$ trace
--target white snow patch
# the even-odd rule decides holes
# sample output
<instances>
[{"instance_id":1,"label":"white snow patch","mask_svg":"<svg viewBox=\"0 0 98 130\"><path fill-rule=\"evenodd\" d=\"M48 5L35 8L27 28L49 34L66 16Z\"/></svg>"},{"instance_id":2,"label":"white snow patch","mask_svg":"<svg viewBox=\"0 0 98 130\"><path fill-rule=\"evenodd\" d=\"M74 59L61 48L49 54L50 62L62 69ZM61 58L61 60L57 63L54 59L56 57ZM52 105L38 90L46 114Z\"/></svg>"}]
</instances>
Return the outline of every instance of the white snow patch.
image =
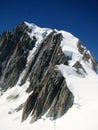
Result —
<instances>
[{"instance_id":1,"label":"white snow patch","mask_svg":"<svg viewBox=\"0 0 98 130\"><path fill-rule=\"evenodd\" d=\"M76 74L76 69L73 67L71 67L66 65L60 64L61 65L57 65L57 68L60 70L64 77L66 77L66 78L72 75L74 75L78 76L77 72ZM65 72L65 70L66 70L66 71Z\"/></svg>"},{"instance_id":2,"label":"white snow patch","mask_svg":"<svg viewBox=\"0 0 98 130\"><path fill-rule=\"evenodd\" d=\"M63 40L61 42L61 46L62 50L67 58L69 59L69 65L72 66L73 66L76 61L81 61L82 57L82 56L79 52L77 46L77 42L78 44L79 39L75 37L71 34L67 32L63 31L59 31L61 32L63 36Z\"/></svg>"}]
</instances>

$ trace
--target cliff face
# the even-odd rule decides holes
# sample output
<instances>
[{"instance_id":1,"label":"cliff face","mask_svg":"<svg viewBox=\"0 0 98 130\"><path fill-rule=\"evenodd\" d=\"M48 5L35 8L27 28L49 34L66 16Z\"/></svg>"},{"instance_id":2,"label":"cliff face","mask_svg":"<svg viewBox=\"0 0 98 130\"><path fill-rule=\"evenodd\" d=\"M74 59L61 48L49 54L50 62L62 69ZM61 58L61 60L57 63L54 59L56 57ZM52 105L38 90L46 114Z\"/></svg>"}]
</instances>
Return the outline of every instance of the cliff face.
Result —
<instances>
[{"instance_id":1,"label":"cliff face","mask_svg":"<svg viewBox=\"0 0 98 130\"><path fill-rule=\"evenodd\" d=\"M68 85L66 81L67 76L65 76L60 68L60 65L65 65L67 73L71 75L71 73L76 75L80 77L85 77L88 73L88 71L84 65L84 63L88 65L95 72L96 72L98 64L91 54L85 47L83 47L80 41L67 33L60 31L52 30L44 28L40 28L35 25L31 25L25 22L16 27L12 32L8 32L4 33L0 38L0 88L2 92L6 91L9 89L16 87L20 89L21 88L25 90L24 92L29 94L26 101L20 104L14 111L18 112L18 111L22 110L22 121L26 120L29 115L32 117L31 122L33 122L41 118L45 114L53 120L58 118L65 114L69 108L73 105L74 100L74 96L70 90L69 91ZM20 92L13 96L8 96L7 99L11 99L12 98L16 99L20 98Z\"/></svg>"},{"instance_id":2,"label":"cliff face","mask_svg":"<svg viewBox=\"0 0 98 130\"><path fill-rule=\"evenodd\" d=\"M16 29L11 32L3 33L3 34L0 39L0 83L1 89L6 90L10 87L10 88L14 86L17 82L21 73L25 68L26 63L27 61L27 57L30 49L31 50L34 46L36 41L35 37L32 41L31 38L27 35L27 31L28 29L24 23L20 24L20 25L16 27Z\"/></svg>"}]
</instances>

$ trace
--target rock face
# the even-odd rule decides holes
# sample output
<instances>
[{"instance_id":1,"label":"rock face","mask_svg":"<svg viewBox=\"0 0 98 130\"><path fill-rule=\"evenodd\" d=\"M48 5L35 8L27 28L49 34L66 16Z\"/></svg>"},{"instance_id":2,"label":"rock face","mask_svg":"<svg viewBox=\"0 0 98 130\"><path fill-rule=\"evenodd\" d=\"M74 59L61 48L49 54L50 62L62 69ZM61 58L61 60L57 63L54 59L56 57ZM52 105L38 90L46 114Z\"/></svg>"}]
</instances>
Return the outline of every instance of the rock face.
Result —
<instances>
[{"instance_id":1,"label":"rock face","mask_svg":"<svg viewBox=\"0 0 98 130\"><path fill-rule=\"evenodd\" d=\"M22 120L25 120L32 110L32 120L34 121L41 117L41 116L47 112L50 107L50 110L47 115L47 116L52 117L55 119L59 117L65 113L72 104L73 102L73 97L70 91L68 90L65 79L64 78L61 73L57 70L56 69L56 64L68 64L67 59L62 52L60 45L60 42L62 38L62 35L60 34L55 34L55 32L52 32L42 43L38 50L33 58L32 63L35 63L32 66L32 71L29 73L30 77L30 85L27 91L29 91L33 90L33 92L29 97L26 103L23 111L23 115ZM35 58L37 58L38 59L34 62ZM38 54L39 52L39 56ZM34 102L31 102L32 101Z\"/></svg>"},{"instance_id":2,"label":"rock face","mask_svg":"<svg viewBox=\"0 0 98 130\"><path fill-rule=\"evenodd\" d=\"M3 34L0 39L0 83L1 89L6 90L10 87L12 87L17 83L19 76L24 69L27 61L27 57L30 49L31 50L34 46L36 41L35 37L32 41L31 38L26 34L28 33L26 33L28 29L24 23L23 23L16 27L16 29L11 33L12 32L3 33Z\"/></svg>"},{"instance_id":3,"label":"rock face","mask_svg":"<svg viewBox=\"0 0 98 130\"><path fill-rule=\"evenodd\" d=\"M30 93L25 103L21 104L17 107L15 111L19 111L19 110L23 109L22 117L22 121L26 120L29 115L32 117L31 122L33 122L39 119L46 113L46 117L50 117L53 120L58 118L65 114L68 110L73 104L74 100L74 96L68 88L66 80L57 66L61 64L65 65L66 66L70 66L71 61L73 61L73 58L74 54L70 53L70 51L63 52L61 47L61 43L64 38L61 32L56 31L54 30L46 29L42 29L36 26L37 25L32 25L32 26L24 22L23 23L19 25L11 32L7 32L3 33L0 37L0 88L3 92L4 91L17 85L20 87L23 87L25 83L27 90L26 88L26 93ZM96 61L90 53L81 45L80 41L78 41L77 45L77 49L82 56L81 60L88 62L91 60L93 70L97 72L97 67L98 65ZM71 67L75 69L75 73L85 76L87 73L81 62L75 59L74 58L74 63ZM16 94L15 98L18 98L19 95ZM28 81L29 83L30 84L26 84Z\"/></svg>"}]
</instances>

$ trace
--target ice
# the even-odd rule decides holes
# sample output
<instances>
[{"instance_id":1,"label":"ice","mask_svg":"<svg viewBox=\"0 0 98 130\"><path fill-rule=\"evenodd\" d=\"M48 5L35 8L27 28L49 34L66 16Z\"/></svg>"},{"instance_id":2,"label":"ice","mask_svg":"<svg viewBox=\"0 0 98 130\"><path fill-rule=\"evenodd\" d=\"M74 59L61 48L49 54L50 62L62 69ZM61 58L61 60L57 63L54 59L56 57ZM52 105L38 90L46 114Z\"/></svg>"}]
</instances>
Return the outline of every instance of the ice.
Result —
<instances>
[{"instance_id":1,"label":"ice","mask_svg":"<svg viewBox=\"0 0 98 130\"><path fill-rule=\"evenodd\" d=\"M73 67L71 67L66 65L60 64L61 65L57 65L57 67L62 73L65 78L66 78L72 75L75 76L75 75L78 76L77 72L76 74L76 69Z\"/></svg>"}]
</instances>

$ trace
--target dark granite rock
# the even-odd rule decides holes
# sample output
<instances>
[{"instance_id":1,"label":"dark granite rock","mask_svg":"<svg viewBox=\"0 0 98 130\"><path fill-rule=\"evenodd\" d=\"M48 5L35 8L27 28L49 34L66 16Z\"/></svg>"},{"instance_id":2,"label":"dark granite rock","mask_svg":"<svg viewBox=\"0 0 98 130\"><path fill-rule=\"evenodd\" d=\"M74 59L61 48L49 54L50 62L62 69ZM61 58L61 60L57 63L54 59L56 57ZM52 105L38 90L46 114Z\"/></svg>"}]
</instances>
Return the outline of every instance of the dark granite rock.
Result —
<instances>
[{"instance_id":1,"label":"dark granite rock","mask_svg":"<svg viewBox=\"0 0 98 130\"><path fill-rule=\"evenodd\" d=\"M27 33L26 33L28 29L28 27L23 23L19 25L12 31L14 32L10 32L4 33L3 34L0 39L0 85L3 90L5 90L9 88L9 87L13 87L16 84L21 73L25 68L26 62L27 62L27 58L29 51L30 50L34 47L36 40L36 39L31 40Z\"/></svg>"}]
</instances>

